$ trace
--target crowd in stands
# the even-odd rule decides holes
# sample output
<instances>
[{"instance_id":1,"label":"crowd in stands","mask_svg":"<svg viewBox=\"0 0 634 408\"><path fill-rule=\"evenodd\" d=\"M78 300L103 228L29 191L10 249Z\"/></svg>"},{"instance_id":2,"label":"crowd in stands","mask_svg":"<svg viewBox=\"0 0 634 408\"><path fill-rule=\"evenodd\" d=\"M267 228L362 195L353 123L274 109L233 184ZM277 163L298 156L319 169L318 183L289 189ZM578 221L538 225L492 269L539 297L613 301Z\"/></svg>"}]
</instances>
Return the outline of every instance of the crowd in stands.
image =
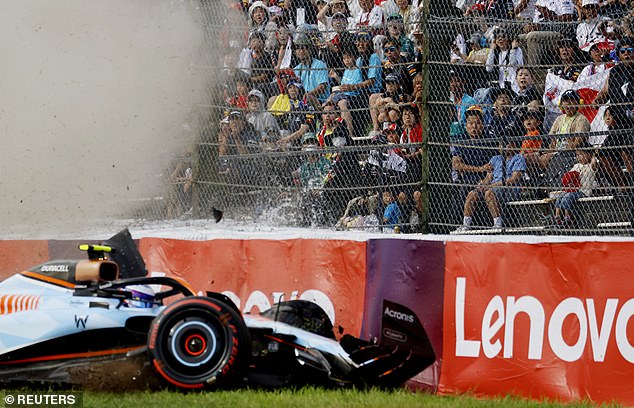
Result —
<instances>
[{"instance_id":1,"label":"crowd in stands","mask_svg":"<svg viewBox=\"0 0 634 408\"><path fill-rule=\"evenodd\" d=\"M224 55L223 100L226 106L219 133L220 174L235 180L258 173L256 154L266 149L306 152L301 156L289 156L284 169L292 185L305 186L304 209L322 208L312 213L311 224L340 225L342 214L351 214L351 205L358 204L369 229L379 227L386 231L414 231L423 211L421 192L423 142L422 121L447 119L423 117L423 32L420 24L424 3L414 0L223 0L228 18L222 44ZM632 171L629 130L633 127L634 88L630 90L630 78L634 76L634 36L629 25L634 12L626 0L459 0L451 7L462 23L455 26L455 42L447 44L446 61L452 68L447 77L429 79L432 85L447 88L450 108L451 177L461 194L455 194L453 211L464 216L461 231L470 229L479 208L487 208L493 227L504 227L504 203L519 198L526 185L545 187L529 190L537 194L559 190L554 221L558 226L575 224L575 201L601 186L628 188ZM368 146L363 156L351 147Z\"/></svg>"}]
</instances>

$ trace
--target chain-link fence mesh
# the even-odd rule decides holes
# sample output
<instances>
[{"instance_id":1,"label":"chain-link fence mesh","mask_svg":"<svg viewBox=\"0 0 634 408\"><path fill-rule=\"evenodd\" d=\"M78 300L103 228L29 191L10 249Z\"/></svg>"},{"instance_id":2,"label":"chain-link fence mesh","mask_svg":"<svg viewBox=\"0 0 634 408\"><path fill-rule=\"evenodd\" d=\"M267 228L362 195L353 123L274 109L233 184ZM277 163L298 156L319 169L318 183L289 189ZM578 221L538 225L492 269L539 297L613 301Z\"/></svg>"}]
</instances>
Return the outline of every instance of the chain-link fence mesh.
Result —
<instances>
[{"instance_id":1,"label":"chain-link fence mesh","mask_svg":"<svg viewBox=\"0 0 634 408\"><path fill-rule=\"evenodd\" d=\"M215 206L224 210L228 218L266 224L390 232L562 234L630 234L632 91L629 82L634 76L634 42L631 38L629 2L589 0L545 2L541 0L440 1L304 0L201 2L202 22L210 42L197 74L209 76L208 100L200 109L200 139L190 154L178 161L171 178L167 217L176 217L191 211L193 217L208 217Z\"/></svg>"}]
</instances>

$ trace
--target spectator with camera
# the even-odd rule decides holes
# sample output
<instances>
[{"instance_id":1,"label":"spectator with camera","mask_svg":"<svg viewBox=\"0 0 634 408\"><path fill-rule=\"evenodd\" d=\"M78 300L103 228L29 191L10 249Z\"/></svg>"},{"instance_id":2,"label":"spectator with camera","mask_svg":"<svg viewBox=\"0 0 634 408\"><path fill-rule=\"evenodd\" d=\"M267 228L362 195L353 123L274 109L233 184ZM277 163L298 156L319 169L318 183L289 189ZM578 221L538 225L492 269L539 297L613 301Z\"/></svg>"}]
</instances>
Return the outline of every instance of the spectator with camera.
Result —
<instances>
[{"instance_id":1,"label":"spectator with camera","mask_svg":"<svg viewBox=\"0 0 634 408\"><path fill-rule=\"evenodd\" d=\"M494 39L491 45L486 64L487 71L493 75L493 78L500 88L511 88L516 76L516 71L518 67L524 65L524 59L523 52L516 39L511 40L508 33L505 29L499 28L494 33Z\"/></svg>"}]
</instances>

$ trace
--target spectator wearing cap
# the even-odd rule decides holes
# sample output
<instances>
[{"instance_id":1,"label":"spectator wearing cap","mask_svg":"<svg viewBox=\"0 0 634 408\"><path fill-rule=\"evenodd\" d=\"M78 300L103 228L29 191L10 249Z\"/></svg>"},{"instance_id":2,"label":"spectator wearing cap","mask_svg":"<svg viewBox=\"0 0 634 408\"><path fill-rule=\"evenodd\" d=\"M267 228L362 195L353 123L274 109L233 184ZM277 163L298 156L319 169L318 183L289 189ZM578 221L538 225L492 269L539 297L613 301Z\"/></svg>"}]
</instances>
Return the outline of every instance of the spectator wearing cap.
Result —
<instances>
[{"instance_id":1,"label":"spectator wearing cap","mask_svg":"<svg viewBox=\"0 0 634 408\"><path fill-rule=\"evenodd\" d=\"M487 58L486 67L487 71L493 74L493 78L497 83L500 88L511 88L515 81L516 71L518 67L524 65L523 51L519 46L517 40L511 40L507 31L503 29L499 28L494 32L494 38Z\"/></svg>"},{"instance_id":2,"label":"spectator wearing cap","mask_svg":"<svg viewBox=\"0 0 634 408\"><path fill-rule=\"evenodd\" d=\"M468 55L460 54L461 58L463 58L466 63L482 65L486 64L488 56L490 50L486 41L486 38L479 32L474 32L470 37L467 42L469 46L469 51ZM459 51L459 48L456 49Z\"/></svg>"},{"instance_id":3,"label":"spectator wearing cap","mask_svg":"<svg viewBox=\"0 0 634 408\"><path fill-rule=\"evenodd\" d=\"M295 54L299 62L294 68L295 75L301 80L308 98L311 103L320 104L314 101L324 102L330 94L330 90L327 64L323 61L314 57L316 53L315 45L307 33L301 32L296 35L294 42Z\"/></svg>"},{"instance_id":4,"label":"spectator wearing cap","mask_svg":"<svg viewBox=\"0 0 634 408\"><path fill-rule=\"evenodd\" d=\"M342 32L347 30L350 24L349 18L350 16L345 0L332 0L323 6L319 11L317 15L317 19L319 23L319 28L324 35L326 41L332 41L338 33Z\"/></svg>"},{"instance_id":5,"label":"spectator wearing cap","mask_svg":"<svg viewBox=\"0 0 634 408\"><path fill-rule=\"evenodd\" d=\"M227 139L228 146L232 146L235 148L235 152L240 155L256 153L260 150L259 145L261 140L261 136L255 129L252 124L247 121L243 112L239 111L231 111L229 115L229 122L231 133L228 141Z\"/></svg>"},{"instance_id":6,"label":"spectator wearing cap","mask_svg":"<svg viewBox=\"0 0 634 408\"><path fill-rule=\"evenodd\" d=\"M387 24L386 22L387 30L386 37L390 40L394 40L401 44L400 53L407 61L413 61L415 52L413 42L406 34L404 30L404 22L403 18L400 14L397 13L387 16Z\"/></svg>"},{"instance_id":7,"label":"spectator wearing cap","mask_svg":"<svg viewBox=\"0 0 634 408\"><path fill-rule=\"evenodd\" d=\"M606 39L603 33L610 18L600 14L599 0L582 0L581 5L581 11L583 19L578 25L576 31L576 37L579 47L587 50L592 43L606 41Z\"/></svg>"},{"instance_id":8,"label":"spectator wearing cap","mask_svg":"<svg viewBox=\"0 0 634 408\"><path fill-rule=\"evenodd\" d=\"M371 32L374 34L381 32L382 29L385 22L385 18L383 10L381 7L377 6L373 0L358 0L358 4L360 8L358 15L353 15L353 27L359 30L366 30Z\"/></svg>"},{"instance_id":9,"label":"spectator wearing cap","mask_svg":"<svg viewBox=\"0 0 634 408\"><path fill-rule=\"evenodd\" d=\"M465 124L466 122L466 110L472 106L477 105L477 101L470 95L466 93L464 85L464 80L461 74L457 71L450 71L449 90L449 98L453 105L453 112L452 116L455 120L453 121Z\"/></svg>"},{"instance_id":10,"label":"spectator wearing cap","mask_svg":"<svg viewBox=\"0 0 634 408\"><path fill-rule=\"evenodd\" d=\"M265 134L271 136L271 132L275 132L279 136L280 129L277 121L273 115L266 110L265 103L266 99L263 93L256 89L254 89L249 92L247 100L248 104L248 112L246 116L247 120L263 138Z\"/></svg>"},{"instance_id":11,"label":"spectator wearing cap","mask_svg":"<svg viewBox=\"0 0 634 408\"><path fill-rule=\"evenodd\" d=\"M382 123L389 122L397 122L400 118L400 108L403 104L412 102L411 96L402 92L398 76L391 74L385 77L385 92L370 95L370 114L372 120L373 132L378 132Z\"/></svg>"},{"instance_id":12,"label":"spectator wearing cap","mask_svg":"<svg viewBox=\"0 0 634 408\"><path fill-rule=\"evenodd\" d=\"M625 37L621 39L618 49L619 63L610 70L607 86L607 95L609 99L611 107L611 113L614 119L614 129L630 129L634 127L634 37Z\"/></svg>"},{"instance_id":13,"label":"spectator wearing cap","mask_svg":"<svg viewBox=\"0 0 634 408\"><path fill-rule=\"evenodd\" d=\"M614 65L610 58L611 47L610 43L597 41L588 45L587 48L591 60L589 64L584 67L579 74L578 81L584 80L588 77L591 77L595 75L600 74L612 68Z\"/></svg>"},{"instance_id":14,"label":"spectator wearing cap","mask_svg":"<svg viewBox=\"0 0 634 408\"><path fill-rule=\"evenodd\" d=\"M505 88L494 88L490 91L491 95L491 99L493 103L491 119L488 127L490 136L501 140L502 138L519 136L523 133L522 124L512 108L514 94L512 90Z\"/></svg>"},{"instance_id":15,"label":"spectator wearing cap","mask_svg":"<svg viewBox=\"0 0 634 408\"><path fill-rule=\"evenodd\" d=\"M533 18L533 23L556 22L568 22L573 21L575 13L575 6L573 0L537 0L535 4L535 14Z\"/></svg>"}]
</instances>

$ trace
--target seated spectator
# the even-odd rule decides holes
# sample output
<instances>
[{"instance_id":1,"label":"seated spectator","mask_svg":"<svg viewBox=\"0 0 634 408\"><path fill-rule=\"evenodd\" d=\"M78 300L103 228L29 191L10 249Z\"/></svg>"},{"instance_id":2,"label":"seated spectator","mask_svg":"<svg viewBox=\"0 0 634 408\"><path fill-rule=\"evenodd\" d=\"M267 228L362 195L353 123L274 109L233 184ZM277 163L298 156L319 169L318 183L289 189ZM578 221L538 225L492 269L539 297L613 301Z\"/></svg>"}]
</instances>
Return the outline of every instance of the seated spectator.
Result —
<instances>
[{"instance_id":1,"label":"seated spectator","mask_svg":"<svg viewBox=\"0 0 634 408\"><path fill-rule=\"evenodd\" d=\"M394 74L399 77L401 87L406 94L411 94L413 88L408 66L409 61L402 57L399 51L400 49L400 45L397 41L388 39L385 43L383 51L386 56L386 58L383 63L383 71L384 75Z\"/></svg>"},{"instance_id":2,"label":"seated spectator","mask_svg":"<svg viewBox=\"0 0 634 408\"><path fill-rule=\"evenodd\" d=\"M582 20L578 25L576 31L576 37L579 48L583 49L596 42L602 42L607 40L604 35L604 31L607 27L607 23L610 19L600 14L599 0L582 0L581 4L582 16Z\"/></svg>"},{"instance_id":3,"label":"seated spectator","mask_svg":"<svg viewBox=\"0 0 634 408\"><path fill-rule=\"evenodd\" d=\"M257 89L263 93L267 99L274 94L271 83L274 76L274 72L273 61L271 57L264 49L265 36L260 32L256 31L250 34L249 45L252 53L251 68L251 84L253 88Z\"/></svg>"},{"instance_id":4,"label":"seated spectator","mask_svg":"<svg viewBox=\"0 0 634 408\"><path fill-rule=\"evenodd\" d=\"M490 51L485 37L479 32L474 32L470 37L467 43L469 47L468 55L461 54L460 57L463 58L465 63L470 64L484 65L487 61L488 55ZM459 52L459 48L455 48L454 52Z\"/></svg>"},{"instance_id":5,"label":"seated spectator","mask_svg":"<svg viewBox=\"0 0 634 408\"><path fill-rule=\"evenodd\" d=\"M276 27L269 25L270 19L269 10L267 5L262 1L253 1L248 10L249 20L248 18L249 30L250 33L257 32L264 34L268 34L267 30L268 31L275 31Z\"/></svg>"},{"instance_id":6,"label":"seated spectator","mask_svg":"<svg viewBox=\"0 0 634 408\"><path fill-rule=\"evenodd\" d=\"M412 34L415 30L420 20L420 13L418 9L421 6L419 1L417 6L413 4L412 0L389 0L383 2L381 5L384 11L384 16L390 16L397 14L401 16L403 21L403 33L412 39Z\"/></svg>"},{"instance_id":7,"label":"seated spectator","mask_svg":"<svg viewBox=\"0 0 634 408\"><path fill-rule=\"evenodd\" d=\"M521 67L517 69L515 85L514 83L513 88L514 93L513 102L514 108L520 110L526 108L530 102L537 101L541 104L543 97L542 92L538 91L534 84L533 76L531 70L527 67Z\"/></svg>"},{"instance_id":8,"label":"seated spectator","mask_svg":"<svg viewBox=\"0 0 634 408\"><path fill-rule=\"evenodd\" d=\"M315 132L315 111L312 105L309 104L305 98L302 84L297 80L288 83L288 92L289 110L282 115L278 117L278 122L282 122L282 136L277 143L281 146L286 147L292 146L295 141L299 140L308 132Z\"/></svg>"},{"instance_id":9,"label":"seated spectator","mask_svg":"<svg viewBox=\"0 0 634 408\"><path fill-rule=\"evenodd\" d=\"M246 116L248 122L251 124L261 137L265 135L271 136L271 130L277 135L276 139L279 138L280 130L278 123L274 116L265 109L265 97L263 93L256 89L254 89L249 92L247 102L248 100L248 112Z\"/></svg>"},{"instance_id":10,"label":"seated spectator","mask_svg":"<svg viewBox=\"0 0 634 408\"><path fill-rule=\"evenodd\" d=\"M383 218L383 233L398 233L400 229L399 226L401 217L401 213L400 208L394 197L393 193L390 191L384 191L382 194L382 199L384 207Z\"/></svg>"},{"instance_id":11,"label":"seated spectator","mask_svg":"<svg viewBox=\"0 0 634 408\"><path fill-rule=\"evenodd\" d=\"M277 29L276 34L270 42L265 45L265 49L273 56L273 60L276 71L287 69L294 66L298 63L296 58L292 51L292 40L295 28L292 24L281 24Z\"/></svg>"},{"instance_id":12,"label":"seated spectator","mask_svg":"<svg viewBox=\"0 0 634 408\"><path fill-rule=\"evenodd\" d=\"M350 25L350 14L345 0L332 0L321 8L317 15L318 24L320 30L324 35L327 42L332 41L336 36L339 33L343 30L347 30Z\"/></svg>"},{"instance_id":13,"label":"seated spectator","mask_svg":"<svg viewBox=\"0 0 634 408\"><path fill-rule=\"evenodd\" d=\"M372 94L382 91L382 73L381 60L372 47L372 35L366 31L361 31L357 34L355 43L358 56L356 64L361 71L363 82L358 86L367 99ZM363 106L368 106L367 101Z\"/></svg>"},{"instance_id":14,"label":"seated spectator","mask_svg":"<svg viewBox=\"0 0 634 408\"><path fill-rule=\"evenodd\" d=\"M517 142L509 140L503 153L493 156L488 163L489 170L484 178L478 182L476 188L469 192L465 201L463 216L463 226L457 229L457 232L464 232L470 229L473 221L473 217L476 209L476 205L480 199L484 199L493 220L493 228L499 228L503 227L503 220L500 208L500 203L505 203L516 199L519 194L520 190L526 170L526 164L524 156L519 153L517 149Z\"/></svg>"},{"instance_id":15,"label":"seated spectator","mask_svg":"<svg viewBox=\"0 0 634 408\"><path fill-rule=\"evenodd\" d=\"M500 88L511 88L516 76L516 71L518 67L524 65L524 61L523 52L516 39L511 40L506 30L498 28L494 33L494 39L491 45L486 64L487 71L493 74L494 79Z\"/></svg>"},{"instance_id":16,"label":"seated spectator","mask_svg":"<svg viewBox=\"0 0 634 408\"><path fill-rule=\"evenodd\" d=\"M555 200L555 215L554 220L555 226L566 228L570 228L580 221L575 215L575 209L579 198L591 196L593 190L596 186L596 175L597 161L593 154L593 147L587 143L578 147L576 151L576 159L577 163L566 173L562 176L562 186L565 192Z\"/></svg>"},{"instance_id":17,"label":"seated spectator","mask_svg":"<svg viewBox=\"0 0 634 408\"><path fill-rule=\"evenodd\" d=\"M400 52L402 57L407 61L414 61L414 46L412 40L405 35L404 28L404 23L403 18L399 13L390 15L387 19L387 31L386 36L388 40L393 40L401 44Z\"/></svg>"},{"instance_id":18,"label":"seated spectator","mask_svg":"<svg viewBox=\"0 0 634 408\"><path fill-rule=\"evenodd\" d=\"M543 130L542 128L543 116L539 111L531 110L526 110L521 117L525 132L522 140L520 152L525 157L528 169L534 173L541 170L540 153L543 143Z\"/></svg>"},{"instance_id":19,"label":"seated spectator","mask_svg":"<svg viewBox=\"0 0 634 408\"><path fill-rule=\"evenodd\" d=\"M573 90L567 90L561 95L560 102L561 115L557 117L548 134L555 136L560 135L559 137L553 137L550 143L549 150L540 156L540 163L543 169L546 169L544 180L544 185L552 187L556 187L563 173L573 165L575 161L574 151L578 147L587 144L587 133L590 128L590 124L587 118L583 114L579 113L579 107L582 101L577 92Z\"/></svg>"},{"instance_id":20,"label":"seated spectator","mask_svg":"<svg viewBox=\"0 0 634 408\"><path fill-rule=\"evenodd\" d=\"M414 104L406 104L401 108L403 129L399 142L401 144L413 144L414 146L403 147L403 157L408 163L408 182L420 184L422 175L422 145L423 139L418 107Z\"/></svg>"},{"instance_id":21,"label":"seated spectator","mask_svg":"<svg viewBox=\"0 0 634 408\"><path fill-rule=\"evenodd\" d=\"M573 21L575 14L575 6L573 0L562 0L558 1L544 0L537 0L535 4L535 14L533 20L534 23L561 22L568 22Z\"/></svg>"},{"instance_id":22,"label":"seated spectator","mask_svg":"<svg viewBox=\"0 0 634 408\"><path fill-rule=\"evenodd\" d=\"M351 50L344 50L342 53L345 69L342 77L339 77L336 72L331 70L331 77L338 85L332 88L333 92L329 99L337 105L341 111L341 116L345 121L348 127L349 134L356 138L352 116L349 108L359 109L367 105L367 97L359 90L363 81L361 70L356 64L356 53Z\"/></svg>"},{"instance_id":23,"label":"seated spectator","mask_svg":"<svg viewBox=\"0 0 634 408\"><path fill-rule=\"evenodd\" d=\"M267 108L274 116L278 116L288 111L290 107L289 102L288 89L287 89L289 82L296 81L300 81L294 76L294 71L288 69L277 71L276 78L277 86L278 90L276 94L268 99Z\"/></svg>"},{"instance_id":24,"label":"seated spectator","mask_svg":"<svg viewBox=\"0 0 634 408\"><path fill-rule=\"evenodd\" d=\"M322 155L315 133L308 132L303 135L301 140L303 156L302 157L302 163L295 173L302 188L300 207L302 210L302 226L317 226L324 225L324 214L323 187L325 178L330 170L330 161Z\"/></svg>"},{"instance_id":25,"label":"seated spectator","mask_svg":"<svg viewBox=\"0 0 634 408\"><path fill-rule=\"evenodd\" d=\"M614 120L614 129L630 129L634 128L634 116L632 113L634 110L634 93L630 89L634 81L634 37L625 37L621 39L618 49L619 63L610 70L607 86L607 95L609 99L611 108L611 114Z\"/></svg>"},{"instance_id":26,"label":"seated spectator","mask_svg":"<svg viewBox=\"0 0 634 408\"><path fill-rule=\"evenodd\" d=\"M360 8L359 12L356 14L353 13L352 20L353 29L368 31L374 34L380 33L383 27L385 20L383 9L375 4L373 0L358 0L358 4Z\"/></svg>"},{"instance_id":27,"label":"seated spectator","mask_svg":"<svg viewBox=\"0 0 634 408\"><path fill-rule=\"evenodd\" d=\"M395 75L391 74L385 77L385 92L381 93L377 93L370 95L370 112L373 128L373 132L377 132L382 128L382 124L386 122L397 122L400 117L395 110L400 111L400 107L404 104L412 101L412 97L402 92L399 82L399 78Z\"/></svg>"},{"instance_id":28,"label":"seated spectator","mask_svg":"<svg viewBox=\"0 0 634 408\"><path fill-rule=\"evenodd\" d=\"M605 139L599 151L599 157L601 164L601 168L611 186L620 188L631 184L631 178L634 172L631 150L627 145L627 135L623 133L623 130L614 132L616 124L611 112L612 108L608 107L605 111L604 116L604 121L607 127L611 131ZM627 175L625 174L623 169L627 170Z\"/></svg>"},{"instance_id":29,"label":"seated spectator","mask_svg":"<svg viewBox=\"0 0 634 408\"><path fill-rule=\"evenodd\" d=\"M514 95L513 90L506 88L492 88L490 92L491 99L493 103L491 118L489 124L489 133L491 137L501 139L508 136L520 136L523 132L522 126L518 117L512 109L512 99Z\"/></svg>"},{"instance_id":30,"label":"seated spectator","mask_svg":"<svg viewBox=\"0 0 634 408\"><path fill-rule=\"evenodd\" d=\"M489 139L485 139L485 130L483 117L483 113L481 107L474 105L467 110L465 114L466 118L466 127L467 138L457 142L461 144L453 149L452 168L455 173L455 177L454 181L467 185L470 189L486 176L486 172L492 170L488 163L490 158L496 154L496 149L499 145L493 140Z\"/></svg>"},{"instance_id":31,"label":"seated spectator","mask_svg":"<svg viewBox=\"0 0 634 408\"><path fill-rule=\"evenodd\" d=\"M591 62L583 68L579 75L578 80L580 81L587 78L601 73L608 70L614 66L614 63L611 61L610 56L611 47L610 43L604 42L593 42L586 47L590 56Z\"/></svg>"},{"instance_id":32,"label":"seated spectator","mask_svg":"<svg viewBox=\"0 0 634 408\"><path fill-rule=\"evenodd\" d=\"M330 94L330 90L328 72L328 68L325 62L314 57L317 51L313 42L307 33L303 32L299 32L294 40L295 50L295 54L300 63L294 67L295 75L301 80L307 95L308 100L312 103L325 102Z\"/></svg>"},{"instance_id":33,"label":"seated spectator","mask_svg":"<svg viewBox=\"0 0 634 408\"><path fill-rule=\"evenodd\" d=\"M236 75L235 80L235 89L232 93L225 101L226 105L231 109L235 109L244 110L248 109L247 99L250 88L250 80L249 76L243 73L241 73Z\"/></svg>"},{"instance_id":34,"label":"seated spectator","mask_svg":"<svg viewBox=\"0 0 634 408\"><path fill-rule=\"evenodd\" d=\"M331 40L325 42L326 46L322 51L321 55L328 66L335 70L338 75L342 75L345 68L342 65L342 53L344 50L349 52L355 50L356 48L355 44L356 36L347 30L347 17L342 13L337 13L332 16L332 25L333 35Z\"/></svg>"},{"instance_id":35,"label":"seated spectator","mask_svg":"<svg viewBox=\"0 0 634 408\"><path fill-rule=\"evenodd\" d=\"M240 155L256 153L260 151L259 145L262 139L260 134L256 130L252 124L247 121L243 112L239 111L231 111L229 117L229 123L231 131L230 137L227 141L229 146L235 146L235 151Z\"/></svg>"},{"instance_id":36,"label":"seated spectator","mask_svg":"<svg viewBox=\"0 0 634 408\"><path fill-rule=\"evenodd\" d=\"M465 92L463 76L458 71L452 70L450 73L450 80L449 85L450 101L453 103L456 113L455 117L459 123L466 124L466 111L471 107L477 104L477 101L470 95Z\"/></svg>"}]
</instances>

